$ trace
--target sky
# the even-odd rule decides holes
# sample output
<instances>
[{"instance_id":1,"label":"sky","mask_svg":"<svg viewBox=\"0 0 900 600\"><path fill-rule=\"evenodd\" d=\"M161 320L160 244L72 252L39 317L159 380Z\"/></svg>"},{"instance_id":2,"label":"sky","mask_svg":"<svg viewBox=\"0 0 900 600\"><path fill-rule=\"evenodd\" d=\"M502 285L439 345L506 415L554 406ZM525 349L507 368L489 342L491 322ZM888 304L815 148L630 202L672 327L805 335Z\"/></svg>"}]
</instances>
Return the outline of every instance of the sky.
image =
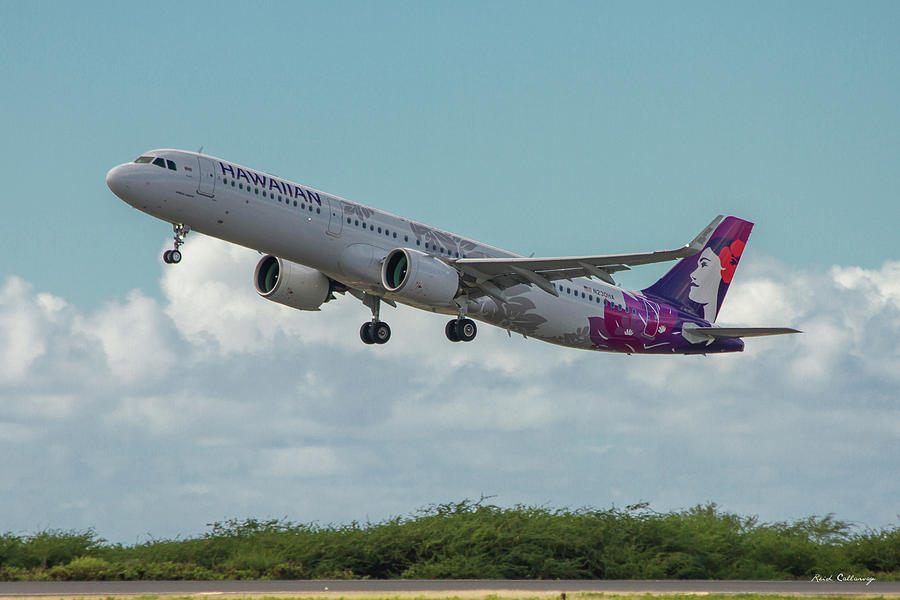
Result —
<instances>
[{"instance_id":1,"label":"sky","mask_svg":"<svg viewBox=\"0 0 900 600\"><path fill-rule=\"evenodd\" d=\"M894 246L900 217L900 5L893 2L687 2L321 2L72 3L0 1L0 159L3 165L0 278L0 533L93 527L106 539L123 542L200 534L212 520L252 517L335 524L407 515L429 504L490 496L498 506L619 507L643 501L662 512L714 501L727 510L773 522L832 513L865 529L900 523L900 346L900 258ZM357 334L369 311L349 295L307 314L258 299L250 281L258 253L197 234L189 235L181 265L162 264L172 228L120 202L105 186L105 172L151 148L200 149L210 154L526 255L549 256L636 252L681 246L718 214L734 214L757 223L718 321L724 324L797 327L803 335L749 341L743 354L711 357L630 357L559 348L483 326L473 344L451 344L443 337L444 318L402 307L381 312L394 334L387 346L364 347ZM645 288L667 267L640 267L618 278L625 287Z\"/></svg>"}]
</instances>

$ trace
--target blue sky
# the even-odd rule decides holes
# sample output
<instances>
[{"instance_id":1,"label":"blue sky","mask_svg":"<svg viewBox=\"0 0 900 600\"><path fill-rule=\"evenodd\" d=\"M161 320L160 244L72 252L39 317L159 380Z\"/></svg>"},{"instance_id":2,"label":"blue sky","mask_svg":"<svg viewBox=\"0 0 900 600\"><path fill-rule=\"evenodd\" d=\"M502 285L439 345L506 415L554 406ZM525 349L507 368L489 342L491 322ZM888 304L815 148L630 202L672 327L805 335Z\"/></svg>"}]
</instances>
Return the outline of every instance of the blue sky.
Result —
<instances>
[{"instance_id":1,"label":"blue sky","mask_svg":"<svg viewBox=\"0 0 900 600\"><path fill-rule=\"evenodd\" d=\"M603 506L649 500L661 511L710 500L772 520L829 512L875 526L896 519L897 484L886 480L898 453L896 365L900 299L895 244L900 186L900 7L895 3L395 3L31 3L0 1L0 158L4 167L0 321L7 361L0 383L0 446L8 444L2 530L94 526L110 537L191 534L211 519L248 515L341 521L403 513L427 503L497 493L499 501ZM164 269L159 256L171 228L123 204L105 188L105 171L153 147L200 148L206 152L524 254L557 255L639 251L680 246L718 213L739 215L757 223L725 309L735 323L801 326L810 331L799 341L756 341L744 356L664 363L580 353L480 333L481 348L461 358L442 344L442 321L401 311L392 322L395 348L377 356L360 348L355 331L367 313L349 298L319 315L289 314L254 297L249 281L254 255L235 253L195 235L185 247L186 259L177 269ZM859 474L853 491L842 491L813 468L814 453L836 460L836 475ZM622 275L623 284L642 288L666 267L647 267ZM358 394L385 369L398 374L397 389L383 381L363 403ZM240 379L278 368L266 394ZM73 500L48 501L55 477L71 484ZM691 376L719 394L720 402L696 401ZM488 399L480 402L451 384L464 376ZM342 498L300 492L312 482L345 492ZM279 428L292 415L299 419L296 436ZM229 313L222 297L247 294ZM685 384L677 389L647 384L662 378ZM817 450L786 471L785 460L810 451ZM120 493L129 498L116 509L103 504ZM736 369L745 388L728 393ZM218 419L227 437L203 429ZM573 440L570 448L550 450L562 436ZM48 477L33 481L38 465L47 465ZM772 455L757 448L771 434ZM657 404L671 397L682 413ZM132 530L135 511L148 516ZM233 462L213 465L221 452Z\"/></svg>"}]
</instances>

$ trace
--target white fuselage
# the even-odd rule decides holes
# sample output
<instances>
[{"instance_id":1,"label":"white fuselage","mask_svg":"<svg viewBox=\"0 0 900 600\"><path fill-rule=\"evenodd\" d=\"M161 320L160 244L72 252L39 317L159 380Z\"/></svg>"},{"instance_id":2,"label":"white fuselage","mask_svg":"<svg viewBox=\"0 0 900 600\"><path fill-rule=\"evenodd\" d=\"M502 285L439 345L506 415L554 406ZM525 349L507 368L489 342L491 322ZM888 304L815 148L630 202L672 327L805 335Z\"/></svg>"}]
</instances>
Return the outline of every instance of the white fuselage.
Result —
<instances>
[{"instance_id":1,"label":"white fuselage","mask_svg":"<svg viewBox=\"0 0 900 600\"><path fill-rule=\"evenodd\" d=\"M168 165L126 163L111 170L106 179L111 190L130 205L166 222L187 224L193 230L319 270L328 277L357 290L433 312L456 314L456 307L435 306L386 293L381 277L381 264L390 251L397 248L412 248L442 259L516 257L514 253L497 248L211 156L178 150L155 150L147 154L162 158ZM510 302L502 303L484 294L467 302L468 316L527 336L562 345L580 348L593 348L588 332L588 318L603 318L606 307L644 306L646 311L634 310L636 329L643 329L654 309L650 301L633 292L590 278L555 281L558 298L531 285L518 285L505 290Z\"/></svg>"}]
</instances>

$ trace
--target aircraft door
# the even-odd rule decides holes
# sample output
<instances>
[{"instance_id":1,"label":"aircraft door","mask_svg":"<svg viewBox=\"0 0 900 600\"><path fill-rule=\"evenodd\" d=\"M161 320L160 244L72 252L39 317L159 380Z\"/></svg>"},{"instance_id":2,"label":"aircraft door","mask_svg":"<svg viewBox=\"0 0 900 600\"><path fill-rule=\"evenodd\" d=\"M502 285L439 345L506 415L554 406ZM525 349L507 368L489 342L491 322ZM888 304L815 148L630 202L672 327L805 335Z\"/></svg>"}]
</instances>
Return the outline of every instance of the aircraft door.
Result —
<instances>
[{"instance_id":1,"label":"aircraft door","mask_svg":"<svg viewBox=\"0 0 900 600\"><path fill-rule=\"evenodd\" d=\"M199 166L198 193L212 198L215 194L215 189L216 175L213 161L206 157L198 156Z\"/></svg>"},{"instance_id":2,"label":"aircraft door","mask_svg":"<svg viewBox=\"0 0 900 600\"><path fill-rule=\"evenodd\" d=\"M328 234L337 237L341 236L344 217L343 214L343 205L339 200L325 196L324 197L329 205L329 221L327 231Z\"/></svg>"}]
</instances>

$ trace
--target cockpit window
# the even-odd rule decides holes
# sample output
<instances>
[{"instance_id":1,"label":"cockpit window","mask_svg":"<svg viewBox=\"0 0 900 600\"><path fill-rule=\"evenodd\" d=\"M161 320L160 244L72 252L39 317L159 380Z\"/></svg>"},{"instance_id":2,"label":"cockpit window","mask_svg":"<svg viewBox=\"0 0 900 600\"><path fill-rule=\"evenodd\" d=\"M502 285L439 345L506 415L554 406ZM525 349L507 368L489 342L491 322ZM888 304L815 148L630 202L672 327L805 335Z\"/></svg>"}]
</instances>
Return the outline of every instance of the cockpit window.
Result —
<instances>
[{"instance_id":1,"label":"cockpit window","mask_svg":"<svg viewBox=\"0 0 900 600\"><path fill-rule=\"evenodd\" d=\"M166 168L166 164L164 159L160 157L157 157L157 158L153 160L152 164L164 168Z\"/></svg>"},{"instance_id":2,"label":"cockpit window","mask_svg":"<svg viewBox=\"0 0 900 600\"><path fill-rule=\"evenodd\" d=\"M146 156L141 156L134 161L136 163L148 163L152 161L154 157Z\"/></svg>"},{"instance_id":3,"label":"cockpit window","mask_svg":"<svg viewBox=\"0 0 900 600\"><path fill-rule=\"evenodd\" d=\"M175 171L177 170L176 167L175 163L171 160L166 159L166 162L168 169Z\"/></svg>"}]
</instances>

